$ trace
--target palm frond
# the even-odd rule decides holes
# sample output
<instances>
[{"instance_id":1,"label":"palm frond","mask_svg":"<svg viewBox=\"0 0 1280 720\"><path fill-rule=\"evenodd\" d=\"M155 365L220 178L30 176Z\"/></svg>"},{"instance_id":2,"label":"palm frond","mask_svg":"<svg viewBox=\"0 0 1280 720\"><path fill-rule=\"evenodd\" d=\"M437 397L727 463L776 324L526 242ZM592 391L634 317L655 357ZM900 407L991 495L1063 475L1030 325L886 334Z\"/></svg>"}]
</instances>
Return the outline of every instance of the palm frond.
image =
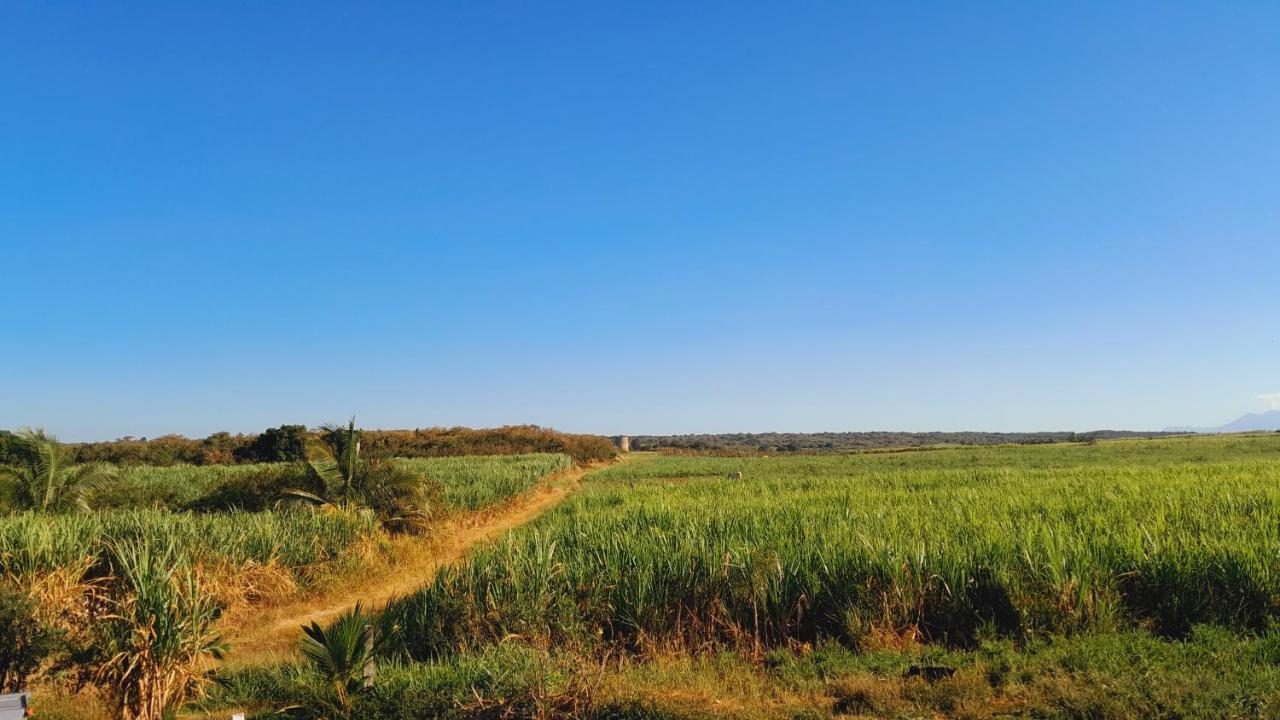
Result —
<instances>
[{"instance_id":1,"label":"palm frond","mask_svg":"<svg viewBox=\"0 0 1280 720\"><path fill-rule=\"evenodd\" d=\"M18 434L26 455L23 467L5 472L5 483L14 499L27 508L55 511L88 506L88 496L99 486L114 477L114 468L108 464L96 462L70 467L70 455L65 447L52 435L41 429L24 428Z\"/></svg>"},{"instance_id":2,"label":"palm frond","mask_svg":"<svg viewBox=\"0 0 1280 720\"><path fill-rule=\"evenodd\" d=\"M376 618L363 612L362 604L357 603L353 610L341 615L326 628L313 621L310 626L303 626L304 637L299 641L299 651L326 681L334 692L337 706L344 717L350 715L353 696L361 691L365 678L371 676L375 660L388 638L381 630Z\"/></svg>"},{"instance_id":3,"label":"palm frond","mask_svg":"<svg viewBox=\"0 0 1280 720\"><path fill-rule=\"evenodd\" d=\"M292 489L286 489L282 494L287 497L281 499L295 498L305 500L317 505L328 505L333 504L320 495L301 489L294 488Z\"/></svg>"},{"instance_id":4,"label":"palm frond","mask_svg":"<svg viewBox=\"0 0 1280 720\"><path fill-rule=\"evenodd\" d=\"M25 428L18 434L31 456L31 483L27 490L33 505L47 509L53 504L57 490L56 483L62 455L57 438L49 434L42 428Z\"/></svg>"},{"instance_id":5,"label":"palm frond","mask_svg":"<svg viewBox=\"0 0 1280 720\"><path fill-rule=\"evenodd\" d=\"M64 473L64 478L59 484L63 497L60 502L61 506L71 502L83 509L89 509L91 496L117 477L118 473L113 465L103 462L91 462L73 467Z\"/></svg>"},{"instance_id":6,"label":"palm frond","mask_svg":"<svg viewBox=\"0 0 1280 720\"><path fill-rule=\"evenodd\" d=\"M309 441L306 447L306 463L312 474L319 482L325 494L332 500L339 500L338 496L343 495L342 491L345 479L332 449L324 443L319 441Z\"/></svg>"}]
</instances>

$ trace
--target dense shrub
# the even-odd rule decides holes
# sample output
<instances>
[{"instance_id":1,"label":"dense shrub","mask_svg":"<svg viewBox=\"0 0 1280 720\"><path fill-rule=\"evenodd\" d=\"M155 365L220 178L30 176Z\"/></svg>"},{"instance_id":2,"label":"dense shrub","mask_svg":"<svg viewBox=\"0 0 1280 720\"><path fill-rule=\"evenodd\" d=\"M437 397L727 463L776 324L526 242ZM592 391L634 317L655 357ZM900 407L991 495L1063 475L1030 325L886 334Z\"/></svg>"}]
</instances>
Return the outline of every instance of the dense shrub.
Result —
<instances>
[{"instance_id":1,"label":"dense shrub","mask_svg":"<svg viewBox=\"0 0 1280 720\"><path fill-rule=\"evenodd\" d=\"M74 461L80 463L101 461L123 466L209 465L299 461L304 459L306 440L320 437L325 431L309 431L302 425L284 425L256 435L232 435L221 431L199 441L172 434L152 439L127 437L115 441L70 444L68 448ZM509 426L491 429L449 428L430 428L410 430L364 430L362 440L364 452L371 457L436 457L470 455L502 455L544 453L567 454L579 464L616 458L617 451L612 442L601 436L563 433L535 426ZM17 464L21 450L11 444L13 434L0 431L0 464Z\"/></svg>"},{"instance_id":2,"label":"dense shrub","mask_svg":"<svg viewBox=\"0 0 1280 720\"><path fill-rule=\"evenodd\" d=\"M75 461L80 463L100 461L124 466L149 465L199 464L203 462L205 446L202 441L194 440L178 435L168 435L151 439L129 437L107 442L70 444Z\"/></svg>"},{"instance_id":3,"label":"dense shrub","mask_svg":"<svg viewBox=\"0 0 1280 720\"><path fill-rule=\"evenodd\" d=\"M251 442L237 449L233 454L238 461L247 462L296 462L304 459L308 432L304 425L283 425L278 428L270 428L254 438Z\"/></svg>"},{"instance_id":4,"label":"dense shrub","mask_svg":"<svg viewBox=\"0 0 1280 720\"><path fill-rule=\"evenodd\" d=\"M539 453L567 454L577 463L609 460L617 456L617 450L611 441L601 436L562 433L554 430L535 426L508 426L494 429L444 428L383 431L366 431L364 437L367 452L381 456L410 457L431 457L473 455L505 455Z\"/></svg>"},{"instance_id":5,"label":"dense shrub","mask_svg":"<svg viewBox=\"0 0 1280 720\"><path fill-rule=\"evenodd\" d=\"M29 443L25 442L18 434L0 429L0 465L24 465L29 463L32 458L32 450Z\"/></svg>"},{"instance_id":6,"label":"dense shrub","mask_svg":"<svg viewBox=\"0 0 1280 720\"><path fill-rule=\"evenodd\" d=\"M220 659L226 647L214 625L220 613L216 600L173 544L142 541L112 543L109 559L115 583L106 601L109 610L93 628L96 636L90 663L103 693L118 716L132 720L166 720L174 717L188 699L202 696L209 674L210 661Z\"/></svg>"},{"instance_id":7,"label":"dense shrub","mask_svg":"<svg viewBox=\"0 0 1280 720\"><path fill-rule=\"evenodd\" d=\"M303 463L264 463L255 464L204 466L178 465L166 467L143 466L124 468L117 479L94 490L91 499L91 507L102 510L143 508L208 512L234 509L253 511L272 509L290 488L315 489ZM404 467L443 485L444 497L450 509L477 510L527 491L545 476L572 467L573 461L564 454L532 454L398 459L391 464Z\"/></svg>"},{"instance_id":8,"label":"dense shrub","mask_svg":"<svg viewBox=\"0 0 1280 720\"><path fill-rule=\"evenodd\" d=\"M299 464L282 463L261 466L253 472L232 474L220 485L198 498L186 504L185 508L201 512L235 510L260 511L272 508L288 489L305 486L307 474Z\"/></svg>"},{"instance_id":9,"label":"dense shrub","mask_svg":"<svg viewBox=\"0 0 1280 720\"><path fill-rule=\"evenodd\" d=\"M38 669L47 656L54 650L56 643L56 634L35 619L34 602L24 593L6 586L0 586L0 692L13 692L23 689L29 676Z\"/></svg>"}]
</instances>

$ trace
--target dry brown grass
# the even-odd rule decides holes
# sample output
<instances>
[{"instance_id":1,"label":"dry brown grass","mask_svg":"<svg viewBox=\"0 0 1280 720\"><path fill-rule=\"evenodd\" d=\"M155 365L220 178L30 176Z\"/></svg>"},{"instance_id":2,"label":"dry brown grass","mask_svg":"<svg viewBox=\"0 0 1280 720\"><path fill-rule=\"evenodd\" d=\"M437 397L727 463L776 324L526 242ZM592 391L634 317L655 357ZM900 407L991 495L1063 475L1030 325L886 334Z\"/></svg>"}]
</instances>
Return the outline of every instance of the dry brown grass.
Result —
<instances>
[{"instance_id":1,"label":"dry brown grass","mask_svg":"<svg viewBox=\"0 0 1280 720\"><path fill-rule=\"evenodd\" d=\"M114 720L107 701L99 695L95 689L88 687L75 692L66 684L47 682L32 684L28 689L31 694L34 717L43 720Z\"/></svg>"},{"instance_id":2,"label":"dry brown grass","mask_svg":"<svg viewBox=\"0 0 1280 720\"><path fill-rule=\"evenodd\" d=\"M243 608L278 603L296 595L299 587L293 571L274 560L265 563L248 561L239 566L229 563L196 563L195 572L202 586L217 599L219 605L228 613L235 612Z\"/></svg>"},{"instance_id":3,"label":"dry brown grass","mask_svg":"<svg viewBox=\"0 0 1280 720\"><path fill-rule=\"evenodd\" d=\"M94 563L94 558L86 557L79 561L47 572L36 572L5 576L2 582L27 594L34 603L36 620L49 627L62 632L68 640L73 642L83 639L91 624L102 612L109 578L88 578L89 571Z\"/></svg>"}]
</instances>

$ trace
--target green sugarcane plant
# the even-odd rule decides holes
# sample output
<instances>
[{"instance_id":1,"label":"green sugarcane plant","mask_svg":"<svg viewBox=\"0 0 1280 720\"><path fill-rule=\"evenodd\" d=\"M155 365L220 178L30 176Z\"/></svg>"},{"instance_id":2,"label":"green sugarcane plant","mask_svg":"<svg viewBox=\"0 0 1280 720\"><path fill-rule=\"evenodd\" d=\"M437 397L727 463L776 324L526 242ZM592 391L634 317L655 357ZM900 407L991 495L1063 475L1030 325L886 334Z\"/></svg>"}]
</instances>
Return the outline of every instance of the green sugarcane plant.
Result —
<instances>
[{"instance_id":1,"label":"green sugarcane plant","mask_svg":"<svg viewBox=\"0 0 1280 720\"><path fill-rule=\"evenodd\" d=\"M207 683L210 661L221 658L226 648L214 626L220 612L215 599L202 588L192 568L171 544L155 547L142 542L121 542L110 545L109 556L117 584L108 600L109 611L95 631L99 634L96 679L122 720L162 720L173 717L188 699L201 696Z\"/></svg>"},{"instance_id":2,"label":"green sugarcane plant","mask_svg":"<svg viewBox=\"0 0 1280 720\"><path fill-rule=\"evenodd\" d=\"M23 450L23 463L17 466L0 466L0 482L17 508L44 511L65 511L77 508L87 509L92 492L106 482L116 477L116 470L111 464L96 462L74 465L67 448L54 436L39 428L35 429L26 428L17 434Z\"/></svg>"}]
</instances>

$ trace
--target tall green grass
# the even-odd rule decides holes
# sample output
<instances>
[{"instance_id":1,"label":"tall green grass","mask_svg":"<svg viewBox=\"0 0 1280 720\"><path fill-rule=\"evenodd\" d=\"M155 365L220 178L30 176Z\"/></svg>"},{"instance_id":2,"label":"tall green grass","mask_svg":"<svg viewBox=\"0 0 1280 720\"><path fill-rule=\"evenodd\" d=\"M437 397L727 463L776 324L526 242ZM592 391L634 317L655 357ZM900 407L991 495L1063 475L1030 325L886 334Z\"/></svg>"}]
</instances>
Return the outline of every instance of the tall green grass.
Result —
<instances>
[{"instance_id":1,"label":"tall green grass","mask_svg":"<svg viewBox=\"0 0 1280 720\"><path fill-rule=\"evenodd\" d=\"M178 510L208 505L207 500L219 496L224 489L256 476L287 476L293 467L284 463L263 463L258 464L193 466L189 465L122 467L116 480L95 492L92 503L95 508L111 509L132 508L146 508Z\"/></svg>"},{"instance_id":2,"label":"tall green grass","mask_svg":"<svg viewBox=\"0 0 1280 720\"><path fill-rule=\"evenodd\" d=\"M0 516L0 574L49 571L101 552L108 541L139 540L169 543L190 559L233 562L275 560L291 568L312 565L334 559L359 539L375 532L375 519L366 515L310 512L306 510L247 512L187 512L186 507L219 506L212 499L256 492L264 496L244 499L256 507L273 507L281 488L290 486L289 464L260 465L140 467L126 468L117 482L100 491L98 499L109 509L79 514L48 514L24 513ZM445 500L456 509L471 510L483 508L528 490L544 476L573 466L568 455L537 454L516 456L457 457L397 460L445 486Z\"/></svg>"},{"instance_id":3,"label":"tall green grass","mask_svg":"<svg viewBox=\"0 0 1280 720\"><path fill-rule=\"evenodd\" d=\"M219 509L228 504L257 509L270 506L283 489L306 483L301 467L283 463L197 466L179 465L163 467L141 466L122 468L119 478L94 494L93 506L107 509L150 508L175 510L192 509ZM444 486L446 500L454 509L477 510L527 491L546 475L573 467L572 458L563 454L512 455L397 459L399 463Z\"/></svg>"},{"instance_id":4,"label":"tall green grass","mask_svg":"<svg viewBox=\"0 0 1280 720\"><path fill-rule=\"evenodd\" d=\"M374 518L360 514L317 513L303 510L252 513L236 512L210 514L176 513L153 510L124 510L103 512L53 515L29 512L0 518L0 573L19 574L50 571L101 553L109 542L138 541L173 547L187 558L199 561L225 561L238 564L251 560L260 563L275 560L291 568L312 565L335 558L361 538L375 531Z\"/></svg>"},{"instance_id":5,"label":"tall green grass","mask_svg":"<svg viewBox=\"0 0 1280 720\"><path fill-rule=\"evenodd\" d=\"M1090 445L938 450L915 453L745 459L661 457L619 465L591 474L585 490L542 520L436 577L430 586L390 608L387 620L404 628L402 651L422 659L515 634L561 643L604 642L635 649L663 643L691 648L726 643L758 647L833 637L854 646L885 633L968 647L987 634L1016 638L1140 626L1168 636L1182 636L1196 623L1213 622L1244 631L1261 631L1280 620L1280 436L1106 442Z\"/></svg>"},{"instance_id":6,"label":"tall green grass","mask_svg":"<svg viewBox=\"0 0 1280 720\"><path fill-rule=\"evenodd\" d=\"M401 458L397 462L444 485L446 501L456 509L477 510L497 503L527 491L545 476L571 468L575 464L567 454L526 454L522 455L421 458Z\"/></svg>"}]
</instances>

